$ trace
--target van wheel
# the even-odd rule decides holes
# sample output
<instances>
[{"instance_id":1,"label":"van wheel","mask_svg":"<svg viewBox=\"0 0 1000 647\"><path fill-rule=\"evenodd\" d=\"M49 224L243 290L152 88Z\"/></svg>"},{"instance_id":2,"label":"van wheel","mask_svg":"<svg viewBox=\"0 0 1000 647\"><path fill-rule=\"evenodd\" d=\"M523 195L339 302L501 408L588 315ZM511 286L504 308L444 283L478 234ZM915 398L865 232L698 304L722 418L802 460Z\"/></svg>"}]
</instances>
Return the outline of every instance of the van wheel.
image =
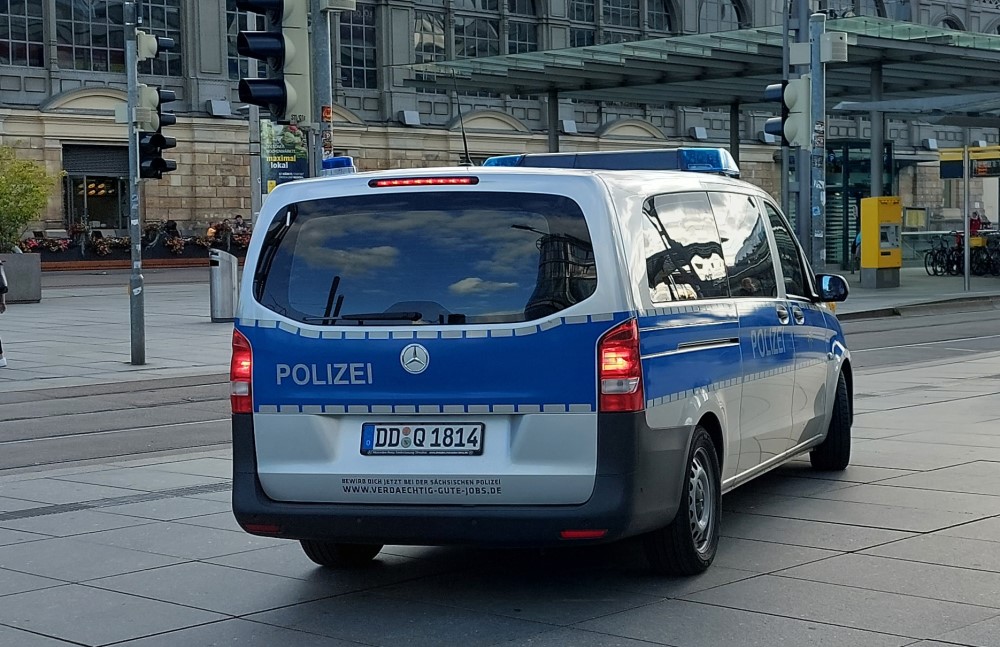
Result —
<instances>
[{"instance_id":1,"label":"van wheel","mask_svg":"<svg viewBox=\"0 0 1000 647\"><path fill-rule=\"evenodd\" d=\"M644 539L645 551L652 570L658 574L669 575L694 575L705 571L713 561L718 547L721 510L721 481L716 449L708 432L699 425L695 430L687 462L683 489L677 513L672 522L664 528L648 533Z\"/></svg>"},{"instance_id":2,"label":"van wheel","mask_svg":"<svg viewBox=\"0 0 1000 647\"><path fill-rule=\"evenodd\" d=\"M369 564L382 549L383 545L347 544L313 540L301 540L300 543L306 555L315 563L325 567L336 568L356 568Z\"/></svg>"},{"instance_id":3,"label":"van wheel","mask_svg":"<svg viewBox=\"0 0 1000 647\"><path fill-rule=\"evenodd\" d=\"M830 425L825 440L811 451L810 460L813 467L818 470L829 471L840 471L846 469L850 461L851 449L851 427L852 419L851 404L845 377L842 372L838 379L836 394Z\"/></svg>"}]
</instances>

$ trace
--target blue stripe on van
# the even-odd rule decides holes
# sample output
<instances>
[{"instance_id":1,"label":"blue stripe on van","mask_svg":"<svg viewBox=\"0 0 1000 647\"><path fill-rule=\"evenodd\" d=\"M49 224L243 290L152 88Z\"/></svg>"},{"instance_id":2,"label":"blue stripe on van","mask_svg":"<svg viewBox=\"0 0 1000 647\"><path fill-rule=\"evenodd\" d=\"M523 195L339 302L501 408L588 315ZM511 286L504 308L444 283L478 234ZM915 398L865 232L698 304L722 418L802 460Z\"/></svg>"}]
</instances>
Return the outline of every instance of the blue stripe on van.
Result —
<instances>
[{"instance_id":1,"label":"blue stripe on van","mask_svg":"<svg viewBox=\"0 0 1000 647\"><path fill-rule=\"evenodd\" d=\"M596 343L603 334L630 316L625 313L608 314L556 318L537 323L472 330L443 328L400 331L340 328L316 329L271 321L239 320L237 327L253 347L253 397L256 412L265 413L436 413L440 414L594 412L597 404ZM409 344L421 344L431 358L424 373L408 374L399 357Z\"/></svg>"}]
</instances>

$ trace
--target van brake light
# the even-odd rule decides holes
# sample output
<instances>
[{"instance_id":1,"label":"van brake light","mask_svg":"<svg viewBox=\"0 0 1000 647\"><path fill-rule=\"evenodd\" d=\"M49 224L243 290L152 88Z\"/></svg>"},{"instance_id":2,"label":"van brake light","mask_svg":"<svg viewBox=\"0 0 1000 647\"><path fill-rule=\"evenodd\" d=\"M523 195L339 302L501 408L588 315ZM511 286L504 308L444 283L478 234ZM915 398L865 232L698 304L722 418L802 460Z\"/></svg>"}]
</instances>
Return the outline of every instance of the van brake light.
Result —
<instances>
[{"instance_id":1,"label":"van brake light","mask_svg":"<svg viewBox=\"0 0 1000 647\"><path fill-rule=\"evenodd\" d=\"M459 176L457 177L416 177L370 180L368 184L373 188L420 186L451 185L475 185L479 183L479 178L474 176Z\"/></svg>"},{"instance_id":2,"label":"van brake light","mask_svg":"<svg viewBox=\"0 0 1000 647\"><path fill-rule=\"evenodd\" d=\"M252 350L249 342L244 335L237 330L234 330L232 340L232 355L230 376L231 380L231 404L233 413L252 413Z\"/></svg>"},{"instance_id":3,"label":"van brake light","mask_svg":"<svg viewBox=\"0 0 1000 647\"><path fill-rule=\"evenodd\" d=\"M598 346L598 374L600 389L598 411L636 412L644 409L644 401L638 329L636 319L630 319L607 332L601 339Z\"/></svg>"}]
</instances>

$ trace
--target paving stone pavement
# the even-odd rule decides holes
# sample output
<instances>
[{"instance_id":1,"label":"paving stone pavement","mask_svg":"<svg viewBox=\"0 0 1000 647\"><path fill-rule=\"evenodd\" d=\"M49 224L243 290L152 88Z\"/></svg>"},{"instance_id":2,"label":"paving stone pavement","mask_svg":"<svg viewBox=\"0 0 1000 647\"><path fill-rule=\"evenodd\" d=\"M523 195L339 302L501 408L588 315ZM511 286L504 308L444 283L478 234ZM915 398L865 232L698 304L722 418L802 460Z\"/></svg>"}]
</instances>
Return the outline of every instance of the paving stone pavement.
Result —
<instances>
[{"instance_id":1,"label":"paving stone pavement","mask_svg":"<svg viewBox=\"0 0 1000 647\"><path fill-rule=\"evenodd\" d=\"M617 646L666 645L684 647L803 645L869 647L1000 647L1000 353L953 364L929 363L860 372L852 467L842 473L814 473L805 461L796 461L724 497L723 538L715 565L700 577L672 579L649 576L637 543L546 551L387 546L372 568L335 573L315 567L293 542L249 536L236 527L229 508L230 455L227 450L177 454L0 476L0 646L126 645L137 647L233 645L346 646Z\"/></svg>"},{"instance_id":2,"label":"paving stone pavement","mask_svg":"<svg viewBox=\"0 0 1000 647\"><path fill-rule=\"evenodd\" d=\"M649 576L637 542L553 551L387 547L370 569L333 573L312 565L295 543L246 535L236 525L229 510L231 458L227 450L185 452L0 475L0 647L135 646L438 646L631 647L666 644L675 647L757 646L1000 647L1000 355L983 353L960 363L934 362L860 371L856 386L855 450L851 468L842 473L815 473L805 461L796 461L725 496L720 551L711 570L693 579ZM1 322L9 356L18 369L0 374L0 392L225 373L228 366L230 327L207 321L207 285L196 282L147 286L147 366L129 365L127 294L122 287L47 288L42 304L12 307ZM928 291L916 286L889 303L858 292L850 311L927 299Z\"/></svg>"}]
</instances>

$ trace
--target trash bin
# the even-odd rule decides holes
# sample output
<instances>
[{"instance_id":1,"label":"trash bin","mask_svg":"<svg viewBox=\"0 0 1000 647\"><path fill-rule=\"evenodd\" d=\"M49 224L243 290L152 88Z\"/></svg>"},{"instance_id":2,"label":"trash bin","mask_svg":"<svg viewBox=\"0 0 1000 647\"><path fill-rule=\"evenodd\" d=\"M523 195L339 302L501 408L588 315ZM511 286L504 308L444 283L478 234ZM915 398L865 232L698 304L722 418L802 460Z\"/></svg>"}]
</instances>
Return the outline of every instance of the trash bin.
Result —
<instances>
[{"instance_id":1,"label":"trash bin","mask_svg":"<svg viewBox=\"0 0 1000 647\"><path fill-rule=\"evenodd\" d=\"M234 322L236 310L238 302L238 261L236 256L217 249L209 249L210 267L210 310L212 322Z\"/></svg>"}]
</instances>

